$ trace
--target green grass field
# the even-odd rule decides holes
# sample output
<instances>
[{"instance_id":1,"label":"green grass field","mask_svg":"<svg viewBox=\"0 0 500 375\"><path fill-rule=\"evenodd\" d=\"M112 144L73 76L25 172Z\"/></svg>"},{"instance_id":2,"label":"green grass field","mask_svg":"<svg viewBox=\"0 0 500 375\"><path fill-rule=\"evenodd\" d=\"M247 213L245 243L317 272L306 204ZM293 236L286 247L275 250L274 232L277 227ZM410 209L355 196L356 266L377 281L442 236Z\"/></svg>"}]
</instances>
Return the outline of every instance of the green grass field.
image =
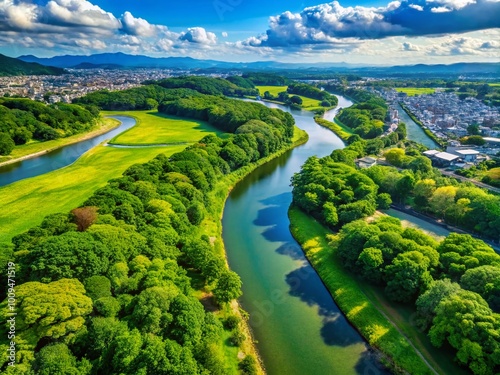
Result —
<instances>
[{"instance_id":1,"label":"green grass field","mask_svg":"<svg viewBox=\"0 0 500 375\"><path fill-rule=\"evenodd\" d=\"M96 189L105 185L108 180L119 177L130 165L147 162L160 153L168 155L181 151L185 148L186 144L161 147L130 148L118 148L98 146L86 153L71 165L43 175L19 181L0 188L0 207L9 208L0 211L0 244L8 244L12 237L25 231L34 226L39 225L46 215L59 212L67 212L83 203ZM177 142L194 143L207 134L221 134L221 131L212 131L206 126L202 126L195 121L181 121L189 125L185 139L180 136L181 132L174 137ZM112 114L133 115L142 120L142 124L154 124L161 129L168 129L173 127L172 119L141 111L142 112L116 112ZM133 127L134 132L141 136L142 142L152 144L160 139L153 128L146 129ZM108 122L117 125L114 121ZM168 133L162 132L163 136Z\"/></svg>"},{"instance_id":2,"label":"green grass field","mask_svg":"<svg viewBox=\"0 0 500 375\"><path fill-rule=\"evenodd\" d=\"M304 250L307 256L334 298L337 304L351 322L370 343L392 359L397 366L412 374L429 374L433 373L426 363L418 356L407 340L387 319L380 311L384 312L398 327L414 344L439 374L461 374L465 373L452 362L452 355L432 347L426 336L418 331L411 324L411 315L408 310L399 307L395 307L384 298L383 292L357 279L345 270L339 263L335 262L334 249L328 245L326 236L331 233L319 223L296 208L292 207L289 212L292 233Z\"/></svg>"},{"instance_id":3,"label":"green grass field","mask_svg":"<svg viewBox=\"0 0 500 375\"><path fill-rule=\"evenodd\" d=\"M256 86L262 96L263 96L266 91L270 91L271 95L276 96L281 92L286 91L288 86ZM303 101L302 108L309 110L315 110L313 109L324 108L322 107L321 106L321 101L317 100L318 99L313 99L298 95L302 98Z\"/></svg>"},{"instance_id":4,"label":"green grass field","mask_svg":"<svg viewBox=\"0 0 500 375\"><path fill-rule=\"evenodd\" d=\"M48 150L52 150L74 143L81 141L85 139L89 139L106 132L114 128L119 125L119 122L113 119L103 118L96 127L89 132L49 141L42 142L38 141L33 141L24 145L16 146L10 155L0 157L0 162L6 161L23 157L32 154Z\"/></svg>"},{"instance_id":5,"label":"green grass field","mask_svg":"<svg viewBox=\"0 0 500 375\"><path fill-rule=\"evenodd\" d=\"M222 132L206 122L165 115L161 114L156 111L141 111L111 112L105 111L102 115L125 115L135 118L137 122L136 126L110 140L110 144L135 145L160 144L193 143L199 140L204 136L208 134L224 134Z\"/></svg>"},{"instance_id":6,"label":"green grass field","mask_svg":"<svg viewBox=\"0 0 500 375\"><path fill-rule=\"evenodd\" d=\"M22 180L0 188L0 206L6 208L0 211L0 244L8 243L13 236L23 232L34 226L39 225L46 215L59 212L67 212L83 203L96 189L105 185L108 180L118 177L130 166L136 163L143 163L162 153L169 155L184 149L186 145L179 145L170 147L133 149L98 146L85 154L72 165L35 177Z\"/></svg>"},{"instance_id":7,"label":"green grass field","mask_svg":"<svg viewBox=\"0 0 500 375\"><path fill-rule=\"evenodd\" d=\"M405 93L409 96L412 96L426 94L432 94L436 91L435 90L434 88L395 88L397 92L401 92Z\"/></svg>"}]
</instances>

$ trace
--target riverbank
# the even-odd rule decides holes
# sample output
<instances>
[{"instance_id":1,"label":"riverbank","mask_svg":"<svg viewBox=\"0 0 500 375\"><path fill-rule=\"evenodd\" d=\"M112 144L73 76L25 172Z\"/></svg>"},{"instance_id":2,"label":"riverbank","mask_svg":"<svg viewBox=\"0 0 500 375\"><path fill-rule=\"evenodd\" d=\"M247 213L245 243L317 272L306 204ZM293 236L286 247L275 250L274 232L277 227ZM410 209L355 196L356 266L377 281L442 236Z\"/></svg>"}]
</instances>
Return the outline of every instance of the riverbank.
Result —
<instances>
[{"instance_id":1,"label":"riverbank","mask_svg":"<svg viewBox=\"0 0 500 375\"><path fill-rule=\"evenodd\" d=\"M236 184L259 167L301 145L307 143L309 136L305 131L295 127L292 144L271 155L256 162L246 166L224 177L209 195L210 207L209 217L204 220L203 225L205 234L214 239L213 244L217 253L225 258L227 264L227 256L222 235L222 218L225 205L230 193ZM233 312L239 316L242 320L243 324L243 329L246 339L241 348L248 354L254 355L259 365L258 372L261 375L266 373L263 363L256 348L253 334L247 320L247 315L238 302L237 307L233 307Z\"/></svg>"},{"instance_id":2,"label":"riverbank","mask_svg":"<svg viewBox=\"0 0 500 375\"><path fill-rule=\"evenodd\" d=\"M442 148L445 149L446 147L445 143L435 136L429 129L425 127L421 121L417 119L415 115L408 109L404 103L401 102L399 103L401 107L412 120L420 127L429 138Z\"/></svg>"},{"instance_id":3,"label":"riverbank","mask_svg":"<svg viewBox=\"0 0 500 375\"><path fill-rule=\"evenodd\" d=\"M102 118L99 125L95 128L87 133L77 134L69 137L56 139L51 141L39 142L32 143L27 145L17 146L9 156L1 157L0 159L0 167L7 165L16 163L25 160L38 157L42 155L46 154L67 146L87 140L106 133L120 126L120 121L110 118ZM11 158L8 160L1 161L3 158Z\"/></svg>"},{"instance_id":4,"label":"riverbank","mask_svg":"<svg viewBox=\"0 0 500 375\"><path fill-rule=\"evenodd\" d=\"M327 235L333 235L329 231L316 221L305 214L297 208L292 206L289 211L291 233L301 246L309 261L318 273L337 304L351 323L369 343L373 347L379 350L383 362L395 372L400 374L409 373L413 375L428 375L437 373L416 349L387 317L379 311L363 291L360 283L339 264L335 260L335 250L328 244Z\"/></svg>"},{"instance_id":5,"label":"riverbank","mask_svg":"<svg viewBox=\"0 0 500 375\"><path fill-rule=\"evenodd\" d=\"M333 132L340 138L345 142L347 141L350 136L355 134L351 131L343 124L340 121L336 120L332 122L323 118L319 116L315 116L314 119L317 124L330 130Z\"/></svg>"}]
</instances>

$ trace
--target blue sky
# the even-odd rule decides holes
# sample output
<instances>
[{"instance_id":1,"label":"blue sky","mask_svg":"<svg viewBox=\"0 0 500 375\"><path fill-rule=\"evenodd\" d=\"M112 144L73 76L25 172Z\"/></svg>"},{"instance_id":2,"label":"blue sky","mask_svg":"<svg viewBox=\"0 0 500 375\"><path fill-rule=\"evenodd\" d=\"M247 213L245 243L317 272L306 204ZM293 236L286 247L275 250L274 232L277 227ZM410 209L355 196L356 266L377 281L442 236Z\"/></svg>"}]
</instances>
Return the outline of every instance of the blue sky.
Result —
<instances>
[{"instance_id":1,"label":"blue sky","mask_svg":"<svg viewBox=\"0 0 500 375\"><path fill-rule=\"evenodd\" d=\"M500 61L500 0L432 0L362 1L346 0L323 2L315 0L278 2L270 0L194 0L178 2L143 0L0 0L0 52L10 56L32 54L43 57L65 54L87 54L109 52L119 52L157 56L186 56L231 61L271 60L301 62L342 62L390 65L420 63L450 63L460 61Z\"/></svg>"}]
</instances>

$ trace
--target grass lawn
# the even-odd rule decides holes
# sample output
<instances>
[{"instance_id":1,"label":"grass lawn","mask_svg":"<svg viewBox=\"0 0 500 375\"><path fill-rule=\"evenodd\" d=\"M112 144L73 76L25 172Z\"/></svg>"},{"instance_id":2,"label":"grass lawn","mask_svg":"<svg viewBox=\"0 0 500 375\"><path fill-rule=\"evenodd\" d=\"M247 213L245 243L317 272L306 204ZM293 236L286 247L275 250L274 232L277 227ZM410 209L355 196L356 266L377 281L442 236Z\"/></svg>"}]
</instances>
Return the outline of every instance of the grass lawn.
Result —
<instances>
[{"instance_id":1,"label":"grass lawn","mask_svg":"<svg viewBox=\"0 0 500 375\"><path fill-rule=\"evenodd\" d=\"M405 93L409 96L412 96L426 94L432 94L436 91L435 90L434 88L395 88L397 92L401 92Z\"/></svg>"},{"instance_id":2,"label":"grass lawn","mask_svg":"<svg viewBox=\"0 0 500 375\"><path fill-rule=\"evenodd\" d=\"M25 145L16 146L13 151L9 156L0 157L0 162L2 162L22 157L47 150L50 150L81 141L85 139L89 139L106 132L118 126L119 122L113 119L103 118L98 125L89 132L75 135L68 137L44 142L36 141L31 142Z\"/></svg>"},{"instance_id":3,"label":"grass lawn","mask_svg":"<svg viewBox=\"0 0 500 375\"><path fill-rule=\"evenodd\" d=\"M188 143L192 143L196 142L208 134L216 134L221 135L223 132L203 121L187 119L174 116L164 115L155 111L139 111L111 112L105 111L102 115L124 115L132 117L136 119L137 125L112 139L109 143L113 144L132 145L163 144Z\"/></svg>"},{"instance_id":4,"label":"grass lawn","mask_svg":"<svg viewBox=\"0 0 500 375\"><path fill-rule=\"evenodd\" d=\"M358 280L344 269L335 259L334 254L335 250L329 246L326 237L331 232L297 208L292 207L289 212L292 234L301 245L310 261L331 293L340 309L344 312L349 320L369 342L373 346L392 359L396 366L404 369L413 375L434 373L400 332L400 330L413 339L413 327L404 320L393 319L393 310L382 308L390 306L372 300L378 301L373 294L375 290L365 283ZM449 366L453 366L448 357L436 349L430 350L416 339L414 344L439 374L462 373L455 371L449 371ZM398 326L399 330L394 327L384 315L390 316L394 323ZM382 309L383 315L378 308ZM405 322L405 326L400 322ZM398 323L402 324L401 328Z\"/></svg>"},{"instance_id":5,"label":"grass lawn","mask_svg":"<svg viewBox=\"0 0 500 375\"><path fill-rule=\"evenodd\" d=\"M315 117L315 122L319 125L327 128L331 130L332 131L344 141L347 141L350 136L354 134L352 130L343 124L339 121L335 119L334 122L332 122L320 117Z\"/></svg>"},{"instance_id":6,"label":"grass lawn","mask_svg":"<svg viewBox=\"0 0 500 375\"><path fill-rule=\"evenodd\" d=\"M269 91L273 96L277 96L281 92L286 91L288 86L256 86L262 96L263 96L266 91ZM321 106L321 101L314 99L309 98L298 95L303 101L302 108L309 110L314 110L320 108L325 108ZM290 94L291 96L294 94Z\"/></svg>"}]
</instances>

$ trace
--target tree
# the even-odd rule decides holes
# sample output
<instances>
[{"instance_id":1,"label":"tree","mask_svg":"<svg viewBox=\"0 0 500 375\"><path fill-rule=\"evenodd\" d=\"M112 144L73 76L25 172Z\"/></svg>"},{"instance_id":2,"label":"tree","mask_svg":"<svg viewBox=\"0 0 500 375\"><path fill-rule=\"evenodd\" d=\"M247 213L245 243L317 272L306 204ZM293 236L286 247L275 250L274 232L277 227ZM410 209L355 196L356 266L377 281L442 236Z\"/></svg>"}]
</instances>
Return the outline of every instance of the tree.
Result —
<instances>
[{"instance_id":1,"label":"tree","mask_svg":"<svg viewBox=\"0 0 500 375\"><path fill-rule=\"evenodd\" d=\"M457 188L453 186L443 186L438 188L433 192L432 196L429 200L429 205L432 211L440 217L444 218L446 212L455 202L455 197L457 192Z\"/></svg>"},{"instance_id":2,"label":"tree","mask_svg":"<svg viewBox=\"0 0 500 375\"><path fill-rule=\"evenodd\" d=\"M73 214L74 220L77 225L78 231L82 232L89 228L92 224L96 222L98 216L97 214L98 208L90 206L91 207L82 207L74 209L70 212Z\"/></svg>"},{"instance_id":3,"label":"tree","mask_svg":"<svg viewBox=\"0 0 500 375\"><path fill-rule=\"evenodd\" d=\"M11 153L15 146L15 144L11 137L6 133L0 133L0 155L8 155Z\"/></svg>"},{"instance_id":4,"label":"tree","mask_svg":"<svg viewBox=\"0 0 500 375\"><path fill-rule=\"evenodd\" d=\"M472 124L467 127L467 131L469 135L480 135L479 125L477 124Z\"/></svg>"},{"instance_id":5,"label":"tree","mask_svg":"<svg viewBox=\"0 0 500 375\"><path fill-rule=\"evenodd\" d=\"M500 322L497 316L493 313L484 299L478 294L470 291L460 290L441 301L436 310L436 316L433 321L433 325L428 334L434 346L441 347L445 340L453 347L458 350L456 357L459 363L467 365L475 375L493 374L500 364L500 339L498 333Z\"/></svg>"},{"instance_id":6,"label":"tree","mask_svg":"<svg viewBox=\"0 0 500 375\"><path fill-rule=\"evenodd\" d=\"M417 312L417 323L420 328L424 330L427 330L436 314L436 309L441 301L456 293L461 290L460 285L456 283L452 283L448 278L447 279L434 281L426 292L420 295L416 302Z\"/></svg>"},{"instance_id":7,"label":"tree","mask_svg":"<svg viewBox=\"0 0 500 375\"><path fill-rule=\"evenodd\" d=\"M428 205L429 201L433 194L436 189L436 182L432 179L425 179L418 181L415 185L413 189L413 193L415 197L415 203L420 207L424 208Z\"/></svg>"},{"instance_id":8,"label":"tree","mask_svg":"<svg viewBox=\"0 0 500 375\"><path fill-rule=\"evenodd\" d=\"M403 161L405 157L405 151L402 149L398 148L394 148L389 150L384 153L384 157L385 157L387 162L397 167L401 167L403 163Z\"/></svg>"},{"instance_id":9,"label":"tree","mask_svg":"<svg viewBox=\"0 0 500 375\"><path fill-rule=\"evenodd\" d=\"M302 105L303 103L303 101L301 97L296 95L294 95L290 97L290 99L291 103L299 105Z\"/></svg>"},{"instance_id":10,"label":"tree","mask_svg":"<svg viewBox=\"0 0 500 375\"><path fill-rule=\"evenodd\" d=\"M17 306L16 327L16 333L27 339L34 349L38 341L44 337L51 340L61 338L82 328L85 323L84 317L92 313L92 300L86 296L84 287L77 279L63 279L47 284L36 282L30 282L19 285L16 289ZM3 312L7 312L7 299L0 306Z\"/></svg>"},{"instance_id":11,"label":"tree","mask_svg":"<svg viewBox=\"0 0 500 375\"><path fill-rule=\"evenodd\" d=\"M379 284L382 280L382 276L381 267L384 263L383 255L381 249L370 247L372 248L365 248L360 254L356 264L361 270L363 278L367 280Z\"/></svg>"},{"instance_id":12,"label":"tree","mask_svg":"<svg viewBox=\"0 0 500 375\"><path fill-rule=\"evenodd\" d=\"M415 298L428 287L432 280L428 269L430 260L418 251L410 251L398 255L393 261L391 265L387 266L385 272L387 283L385 290L390 299L400 302L409 302Z\"/></svg>"},{"instance_id":13,"label":"tree","mask_svg":"<svg viewBox=\"0 0 500 375\"><path fill-rule=\"evenodd\" d=\"M238 298L242 294L241 289L241 281L238 275L231 271L225 271L219 278L217 282L216 287L213 292L216 298L219 303L228 303L234 299Z\"/></svg>"},{"instance_id":14,"label":"tree","mask_svg":"<svg viewBox=\"0 0 500 375\"><path fill-rule=\"evenodd\" d=\"M381 209L385 210L389 209L392 203L392 200L390 194L386 193L382 193L377 196L377 205L379 209Z\"/></svg>"},{"instance_id":15,"label":"tree","mask_svg":"<svg viewBox=\"0 0 500 375\"><path fill-rule=\"evenodd\" d=\"M80 362L78 362L66 344L62 343L56 343L44 347L36 354L34 363L33 364L33 369L37 375L86 375L90 373L92 366L88 361L84 359Z\"/></svg>"}]
</instances>

